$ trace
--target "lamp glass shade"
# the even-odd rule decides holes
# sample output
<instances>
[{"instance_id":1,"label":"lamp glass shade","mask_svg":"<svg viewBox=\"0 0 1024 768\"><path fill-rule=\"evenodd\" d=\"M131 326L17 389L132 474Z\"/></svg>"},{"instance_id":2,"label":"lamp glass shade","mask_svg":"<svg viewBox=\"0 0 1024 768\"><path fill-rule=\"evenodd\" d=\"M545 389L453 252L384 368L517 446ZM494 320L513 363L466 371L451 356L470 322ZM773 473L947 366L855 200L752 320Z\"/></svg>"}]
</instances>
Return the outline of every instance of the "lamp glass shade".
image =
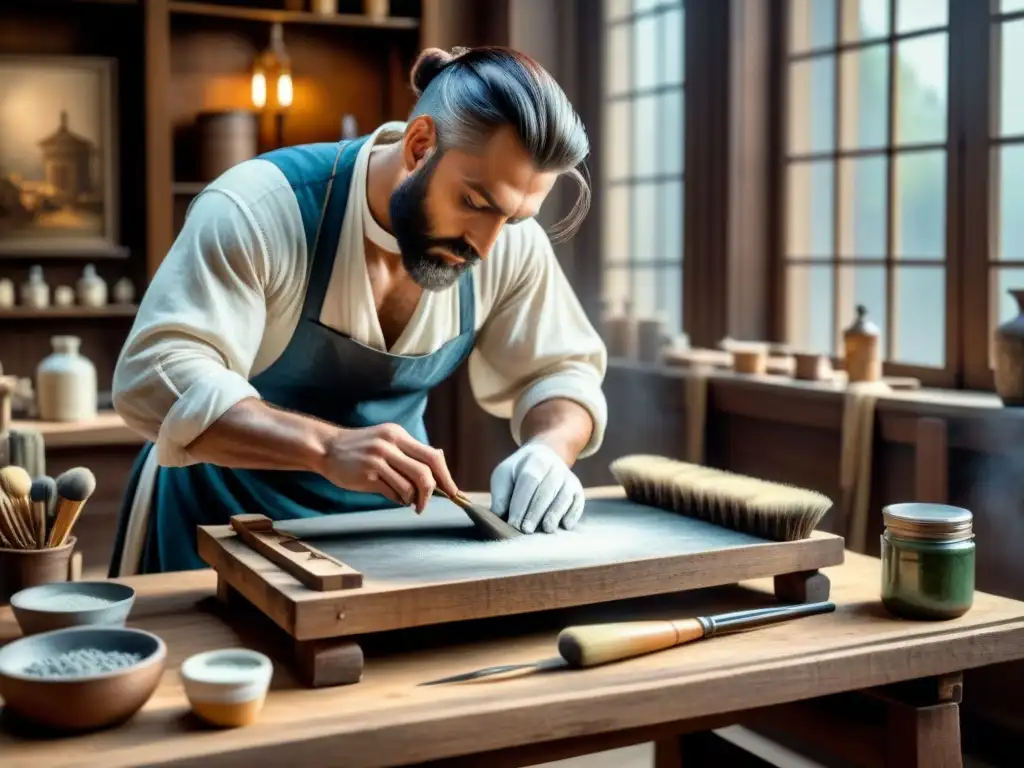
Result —
<instances>
[{"instance_id":1,"label":"lamp glass shade","mask_svg":"<svg viewBox=\"0 0 1024 768\"><path fill-rule=\"evenodd\" d=\"M267 82L266 75L261 69L257 69L253 72L251 86L251 97L253 105L258 109L265 108L267 101Z\"/></svg>"}]
</instances>

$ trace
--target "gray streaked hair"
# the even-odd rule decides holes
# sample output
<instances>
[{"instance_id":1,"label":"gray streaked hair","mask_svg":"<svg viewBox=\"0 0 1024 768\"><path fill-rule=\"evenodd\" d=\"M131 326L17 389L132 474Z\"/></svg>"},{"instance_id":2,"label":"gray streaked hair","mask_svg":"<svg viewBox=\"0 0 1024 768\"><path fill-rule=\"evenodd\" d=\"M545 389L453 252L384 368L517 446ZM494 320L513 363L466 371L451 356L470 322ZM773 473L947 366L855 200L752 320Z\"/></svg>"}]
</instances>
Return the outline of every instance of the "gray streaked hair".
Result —
<instances>
[{"instance_id":1,"label":"gray streaked hair","mask_svg":"<svg viewBox=\"0 0 1024 768\"><path fill-rule=\"evenodd\" d=\"M434 48L423 50L412 69L411 82L418 99L409 120L422 115L428 115L435 123L440 153L451 148L478 149L503 125L511 126L539 170L564 173L578 183L579 193L570 213L552 229L552 240L565 239L577 229L589 210L591 198L590 184L583 163L589 153L589 141L583 124L564 92L551 75L533 59L519 52L504 47L480 47L471 49L457 48L450 53Z\"/></svg>"}]
</instances>

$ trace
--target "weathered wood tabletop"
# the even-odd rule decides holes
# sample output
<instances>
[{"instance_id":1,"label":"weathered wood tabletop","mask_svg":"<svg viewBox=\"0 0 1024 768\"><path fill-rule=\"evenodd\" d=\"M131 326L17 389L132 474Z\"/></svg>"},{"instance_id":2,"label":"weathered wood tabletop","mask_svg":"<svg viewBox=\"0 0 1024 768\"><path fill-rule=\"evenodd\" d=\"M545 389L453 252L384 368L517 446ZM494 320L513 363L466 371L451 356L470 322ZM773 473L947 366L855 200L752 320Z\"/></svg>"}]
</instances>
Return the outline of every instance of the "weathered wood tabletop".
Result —
<instances>
[{"instance_id":1,"label":"weathered wood tabletop","mask_svg":"<svg viewBox=\"0 0 1024 768\"><path fill-rule=\"evenodd\" d=\"M979 593L973 610L960 619L939 624L892 620L878 603L879 563L874 559L847 552L847 563L827 570L838 611L734 636L727 636L600 668L542 673L511 679L421 688L418 683L479 668L552 657L556 632L568 623L701 614L773 603L770 580L700 592L563 611L385 634L363 645L368 655L363 682L350 686L310 690L297 683L286 664L277 664L271 692L257 726L223 731L206 729L192 720L178 675L179 664L192 653L219 647L245 645L275 654L265 616L225 619L214 596L216 580L211 570L127 579L140 593L129 624L157 633L168 643L169 664L159 689L134 719L121 727L83 736L44 741L0 730L0 754L4 768L84 765L123 766L134 765L304 765L360 767L403 765L567 739L598 738L617 732L737 712L1024 658L1024 603ZM19 636L8 608L0 611L0 644Z\"/></svg>"}]
</instances>

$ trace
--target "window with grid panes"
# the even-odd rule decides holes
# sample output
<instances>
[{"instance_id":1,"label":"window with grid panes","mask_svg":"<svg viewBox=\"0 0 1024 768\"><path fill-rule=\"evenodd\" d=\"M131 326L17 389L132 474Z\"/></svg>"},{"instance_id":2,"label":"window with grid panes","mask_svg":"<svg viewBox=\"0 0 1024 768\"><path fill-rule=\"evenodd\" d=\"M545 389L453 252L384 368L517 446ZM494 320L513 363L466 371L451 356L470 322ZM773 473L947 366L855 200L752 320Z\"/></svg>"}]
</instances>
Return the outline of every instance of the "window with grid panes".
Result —
<instances>
[{"instance_id":1,"label":"window with grid panes","mask_svg":"<svg viewBox=\"0 0 1024 768\"><path fill-rule=\"evenodd\" d=\"M993 211L989 255L989 339L997 325L1018 315L1019 310L1009 291L1024 288L1024 90L1024 0L1001 0L995 4L990 38L993 47L992 66L992 119L990 125L990 205Z\"/></svg>"},{"instance_id":2,"label":"window with grid panes","mask_svg":"<svg viewBox=\"0 0 1024 768\"><path fill-rule=\"evenodd\" d=\"M603 0L606 43L603 103L602 179L604 200L602 247L603 290L606 314L621 315L628 301L638 319L662 317L670 334L681 332L683 326L684 64L684 0Z\"/></svg>"},{"instance_id":3,"label":"window with grid panes","mask_svg":"<svg viewBox=\"0 0 1024 768\"><path fill-rule=\"evenodd\" d=\"M881 354L889 364L942 369L946 367L947 196L949 0L788 0L785 208L786 329L790 344L812 352L842 355L841 331L855 319L857 305L864 305L882 333Z\"/></svg>"}]
</instances>

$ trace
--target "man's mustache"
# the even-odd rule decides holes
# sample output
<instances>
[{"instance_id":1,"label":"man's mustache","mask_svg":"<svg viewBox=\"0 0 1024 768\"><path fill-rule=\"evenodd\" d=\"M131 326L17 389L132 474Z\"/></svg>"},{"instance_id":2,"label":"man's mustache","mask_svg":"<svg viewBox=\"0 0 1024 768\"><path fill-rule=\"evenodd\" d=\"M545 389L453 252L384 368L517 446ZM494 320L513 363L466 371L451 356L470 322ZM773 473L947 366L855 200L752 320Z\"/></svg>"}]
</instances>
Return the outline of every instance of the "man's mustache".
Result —
<instances>
[{"instance_id":1,"label":"man's mustache","mask_svg":"<svg viewBox=\"0 0 1024 768\"><path fill-rule=\"evenodd\" d=\"M425 250L439 248L445 250L454 256L468 262L472 262L482 260L477 251L462 238L427 238L425 244Z\"/></svg>"}]
</instances>

